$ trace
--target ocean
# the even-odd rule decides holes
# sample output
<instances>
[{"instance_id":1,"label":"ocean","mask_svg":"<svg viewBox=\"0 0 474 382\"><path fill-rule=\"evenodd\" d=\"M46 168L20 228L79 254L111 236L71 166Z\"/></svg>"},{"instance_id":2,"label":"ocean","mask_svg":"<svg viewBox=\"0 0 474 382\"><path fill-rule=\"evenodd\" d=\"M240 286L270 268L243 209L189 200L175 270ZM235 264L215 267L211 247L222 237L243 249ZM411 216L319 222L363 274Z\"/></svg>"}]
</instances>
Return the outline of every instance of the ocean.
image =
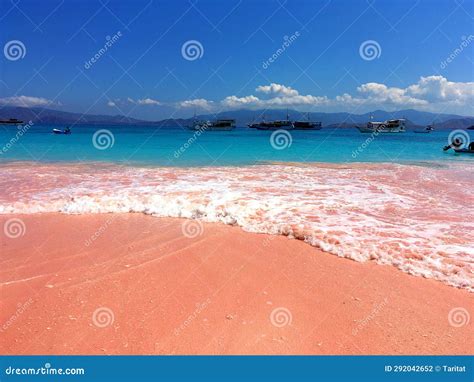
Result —
<instances>
[{"instance_id":1,"label":"ocean","mask_svg":"<svg viewBox=\"0 0 474 382\"><path fill-rule=\"evenodd\" d=\"M196 166L243 166L277 161L288 162L327 162L331 163L376 162L402 163L423 161L460 162L473 163L474 156L457 156L452 153L444 153L441 148L447 144L449 133L445 130L435 131L429 134L418 134L411 132L400 134L380 134L376 136L361 133L356 129L332 129L324 128L318 131L291 131L289 137L280 134L271 139L272 132L245 128L238 128L229 132L218 132L208 131L198 136L194 132L177 128L159 128L139 126L74 126L72 135L54 135L50 133L55 126L39 126L33 125L11 149L5 151L0 147L0 161L23 160L45 162L87 162L94 161L142 165L175 166L181 167ZM0 126L0 144L5 145L17 134L18 128ZM103 139L101 150L93 142L94 133L101 129L105 130L104 134L99 134L96 138ZM107 137L113 139L113 146L109 145Z\"/></svg>"},{"instance_id":2,"label":"ocean","mask_svg":"<svg viewBox=\"0 0 474 382\"><path fill-rule=\"evenodd\" d=\"M283 235L300 240L331 253L358 261L373 261L394 266L407 273L434 279L459 288L474 291L474 248L472 234L474 230L474 156L441 151L448 140L448 131L438 131L428 134L363 134L355 129L323 129L319 131L294 131L277 133L240 128L230 132L209 132L198 133L177 128L160 128L133 126L74 126L72 135L52 135L50 126L33 126L20 136L16 127L0 129L0 143L3 147L0 157L0 214L59 213L75 214L98 213L142 213L159 217L177 217L235 225L249 232Z\"/></svg>"}]
</instances>

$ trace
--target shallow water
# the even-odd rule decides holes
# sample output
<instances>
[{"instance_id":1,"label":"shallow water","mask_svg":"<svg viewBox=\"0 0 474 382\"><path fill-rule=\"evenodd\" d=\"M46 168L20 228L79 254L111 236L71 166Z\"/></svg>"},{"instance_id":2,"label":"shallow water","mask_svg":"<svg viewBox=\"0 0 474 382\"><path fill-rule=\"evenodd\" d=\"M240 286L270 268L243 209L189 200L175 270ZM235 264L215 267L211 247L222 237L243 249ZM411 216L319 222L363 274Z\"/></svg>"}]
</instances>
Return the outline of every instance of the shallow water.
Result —
<instances>
[{"instance_id":1,"label":"shallow water","mask_svg":"<svg viewBox=\"0 0 474 382\"><path fill-rule=\"evenodd\" d=\"M298 162L330 162L334 163L371 162L381 162L404 163L418 161L458 162L462 161L474 164L474 155L457 155L452 152L444 153L441 148L448 142L448 131L438 131L428 134L418 134L411 132L400 134L380 134L374 137L369 134L362 134L356 129L332 129L324 128L318 131L292 131L289 136L278 134L272 139L272 132L245 128L238 128L229 132L205 132L199 136L193 132L180 128L161 128L137 126L73 126L73 135L55 135L51 133L53 126L32 126L20 139L14 140L18 128L0 126L0 161L20 160L46 162L74 162L95 161L155 166L205 166L250 165L267 161ZM99 133L94 141L94 135L100 128L112 132ZM6 145L14 139L13 145L5 151ZM97 148L109 147L103 150Z\"/></svg>"}]
</instances>

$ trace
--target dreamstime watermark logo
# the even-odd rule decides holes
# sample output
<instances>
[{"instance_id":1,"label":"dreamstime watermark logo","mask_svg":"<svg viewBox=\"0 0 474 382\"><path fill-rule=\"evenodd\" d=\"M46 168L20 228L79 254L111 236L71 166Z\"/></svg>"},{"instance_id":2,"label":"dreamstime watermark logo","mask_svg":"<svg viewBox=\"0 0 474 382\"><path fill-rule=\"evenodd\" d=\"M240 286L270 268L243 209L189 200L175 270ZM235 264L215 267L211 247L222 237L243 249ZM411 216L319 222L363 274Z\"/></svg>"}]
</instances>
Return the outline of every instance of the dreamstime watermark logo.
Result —
<instances>
[{"instance_id":1,"label":"dreamstime watermark logo","mask_svg":"<svg viewBox=\"0 0 474 382\"><path fill-rule=\"evenodd\" d=\"M121 31L118 31L117 33L112 36L106 36L106 41L102 48L99 49L89 60L84 63L84 68L87 70L91 68L93 64L94 64L99 61L102 56L122 37L122 35Z\"/></svg>"},{"instance_id":2,"label":"dreamstime watermark logo","mask_svg":"<svg viewBox=\"0 0 474 382\"><path fill-rule=\"evenodd\" d=\"M451 326L457 328L462 327L468 325L468 324L470 320L470 315L468 311L464 308L460 307L456 307L456 308L451 309L448 315L448 321Z\"/></svg>"},{"instance_id":3,"label":"dreamstime watermark logo","mask_svg":"<svg viewBox=\"0 0 474 382\"><path fill-rule=\"evenodd\" d=\"M7 42L4 46L4 54L7 59L11 61L16 61L25 57L26 53L26 48L23 42L19 40L12 40Z\"/></svg>"},{"instance_id":4,"label":"dreamstime watermark logo","mask_svg":"<svg viewBox=\"0 0 474 382\"><path fill-rule=\"evenodd\" d=\"M19 141L26 132L34 125L31 119L28 123L23 125L19 126L17 131L14 137L11 138L0 150L0 155L4 154Z\"/></svg>"},{"instance_id":5,"label":"dreamstime watermark logo","mask_svg":"<svg viewBox=\"0 0 474 382\"><path fill-rule=\"evenodd\" d=\"M115 318L114 315L113 311L109 308L105 307L98 307L93 313L92 317L92 321L94 325L100 328L104 328L113 324Z\"/></svg>"},{"instance_id":6,"label":"dreamstime watermark logo","mask_svg":"<svg viewBox=\"0 0 474 382\"><path fill-rule=\"evenodd\" d=\"M115 142L114 134L109 130L105 129L100 129L95 132L92 138L92 141L95 148L99 150L106 150L113 147Z\"/></svg>"},{"instance_id":7,"label":"dreamstime watermark logo","mask_svg":"<svg viewBox=\"0 0 474 382\"><path fill-rule=\"evenodd\" d=\"M276 308L271 312L270 317L271 324L279 328L289 325L291 325L292 321L292 316L291 311L284 307L278 307L280 308Z\"/></svg>"},{"instance_id":8,"label":"dreamstime watermark logo","mask_svg":"<svg viewBox=\"0 0 474 382\"><path fill-rule=\"evenodd\" d=\"M283 42L279 48L265 61L262 64L263 69L266 69L280 57L285 51L288 48L293 44L300 35L299 31L296 31L295 33L290 36L284 36Z\"/></svg>"},{"instance_id":9,"label":"dreamstime watermark logo","mask_svg":"<svg viewBox=\"0 0 474 382\"><path fill-rule=\"evenodd\" d=\"M30 297L26 302L17 304L17 309L13 315L0 327L0 332L2 332L8 329L29 307L33 302L33 299Z\"/></svg>"},{"instance_id":10,"label":"dreamstime watermark logo","mask_svg":"<svg viewBox=\"0 0 474 382\"><path fill-rule=\"evenodd\" d=\"M448 137L448 144L453 146L457 149L463 149L467 148L470 142L470 137L468 132L464 130L458 129L451 131Z\"/></svg>"},{"instance_id":11,"label":"dreamstime watermark logo","mask_svg":"<svg viewBox=\"0 0 474 382\"><path fill-rule=\"evenodd\" d=\"M198 139L202 133L208 129L210 125L206 124L201 124L199 128L194 132L193 136L188 139L179 149L174 152L174 156L177 160L197 139Z\"/></svg>"},{"instance_id":12,"label":"dreamstime watermark logo","mask_svg":"<svg viewBox=\"0 0 474 382\"><path fill-rule=\"evenodd\" d=\"M54 376L61 375L85 375L85 368L53 368L50 363L46 363L41 367L24 367L8 366L5 370L5 375L18 375L22 376L29 375L35 376L36 375L50 375Z\"/></svg>"},{"instance_id":13,"label":"dreamstime watermark logo","mask_svg":"<svg viewBox=\"0 0 474 382\"><path fill-rule=\"evenodd\" d=\"M377 304L370 314L358 323L357 327L352 330L352 334L355 336L356 335L370 323L380 312L388 303L388 299L386 296L381 303Z\"/></svg>"},{"instance_id":14,"label":"dreamstime watermark logo","mask_svg":"<svg viewBox=\"0 0 474 382\"><path fill-rule=\"evenodd\" d=\"M356 150L353 150L351 155L353 159L356 159L372 142L380 133L378 130L375 130L375 131L371 133L369 137L360 145L358 146Z\"/></svg>"},{"instance_id":15,"label":"dreamstime watermark logo","mask_svg":"<svg viewBox=\"0 0 474 382\"><path fill-rule=\"evenodd\" d=\"M283 150L290 147L292 144L292 137L289 131L281 129L280 129L273 132L270 137L270 143L273 148L277 150Z\"/></svg>"},{"instance_id":16,"label":"dreamstime watermark logo","mask_svg":"<svg viewBox=\"0 0 474 382\"><path fill-rule=\"evenodd\" d=\"M196 303L196 308L186 319L179 327L174 329L174 332L175 336L179 336L183 330L184 330L191 325L191 324L198 316L211 302L210 298L208 298L202 303Z\"/></svg>"},{"instance_id":17,"label":"dreamstime watermark logo","mask_svg":"<svg viewBox=\"0 0 474 382\"><path fill-rule=\"evenodd\" d=\"M359 53L361 58L367 61L371 61L380 57L382 52L381 46L380 45L377 41L373 40L366 40L360 45L359 49Z\"/></svg>"},{"instance_id":18,"label":"dreamstime watermark logo","mask_svg":"<svg viewBox=\"0 0 474 382\"><path fill-rule=\"evenodd\" d=\"M181 49L181 53L184 59L188 60L189 61L194 61L203 57L204 53L204 48L202 44L198 41L196 40L188 40L182 45Z\"/></svg>"},{"instance_id":19,"label":"dreamstime watermark logo","mask_svg":"<svg viewBox=\"0 0 474 382\"><path fill-rule=\"evenodd\" d=\"M7 220L4 224L4 234L8 237L14 239L24 236L26 232L26 226L24 222L20 219L18 218L12 218Z\"/></svg>"},{"instance_id":20,"label":"dreamstime watermark logo","mask_svg":"<svg viewBox=\"0 0 474 382\"><path fill-rule=\"evenodd\" d=\"M204 231L204 227L202 222L198 220L185 220L182 224L181 228L182 230L183 235L188 238L195 238L202 235Z\"/></svg>"},{"instance_id":21,"label":"dreamstime watermark logo","mask_svg":"<svg viewBox=\"0 0 474 382\"><path fill-rule=\"evenodd\" d=\"M440 67L441 69L445 69L450 63L454 61L454 59L464 51L471 43L474 39L474 35L473 35L466 36L462 36L462 41L457 48L456 48L451 52L447 58L440 63Z\"/></svg>"},{"instance_id":22,"label":"dreamstime watermark logo","mask_svg":"<svg viewBox=\"0 0 474 382\"><path fill-rule=\"evenodd\" d=\"M112 222L112 219L110 218L108 219L107 219L105 223L100 226L98 230L87 239L86 239L84 244L87 248L105 232Z\"/></svg>"}]
</instances>

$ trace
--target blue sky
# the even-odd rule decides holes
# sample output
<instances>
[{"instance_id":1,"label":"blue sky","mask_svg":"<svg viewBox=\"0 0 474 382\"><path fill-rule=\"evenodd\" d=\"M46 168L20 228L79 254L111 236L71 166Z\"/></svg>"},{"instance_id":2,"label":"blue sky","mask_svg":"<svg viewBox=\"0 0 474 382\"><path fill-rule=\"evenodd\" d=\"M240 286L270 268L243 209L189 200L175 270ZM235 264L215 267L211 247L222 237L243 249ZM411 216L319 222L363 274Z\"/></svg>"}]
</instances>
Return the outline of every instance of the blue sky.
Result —
<instances>
[{"instance_id":1,"label":"blue sky","mask_svg":"<svg viewBox=\"0 0 474 382\"><path fill-rule=\"evenodd\" d=\"M360 113L379 108L390 110L408 108L473 115L474 85L474 1L369 1L363 0L283 1L123 1L102 0L98 1L2 1L0 5L0 41L4 55L0 57L0 105L46 106L50 108L84 113L123 114L146 119L189 116L195 113L244 108L292 108L308 111L351 111ZM198 57L184 55L182 47L187 43L198 48ZM110 46L100 54L107 40Z\"/></svg>"}]
</instances>

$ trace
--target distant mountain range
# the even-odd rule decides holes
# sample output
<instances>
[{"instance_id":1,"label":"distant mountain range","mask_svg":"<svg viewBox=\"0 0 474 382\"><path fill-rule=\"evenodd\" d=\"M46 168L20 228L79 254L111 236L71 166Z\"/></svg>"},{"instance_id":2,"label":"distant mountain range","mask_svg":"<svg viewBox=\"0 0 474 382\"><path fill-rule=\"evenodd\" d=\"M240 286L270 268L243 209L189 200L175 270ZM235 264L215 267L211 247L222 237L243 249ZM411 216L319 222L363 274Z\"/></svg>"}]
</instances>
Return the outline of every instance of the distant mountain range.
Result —
<instances>
[{"instance_id":1,"label":"distant mountain range","mask_svg":"<svg viewBox=\"0 0 474 382\"><path fill-rule=\"evenodd\" d=\"M388 119L407 118L407 126L413 128L434 123L436 128L462 129L474 125L474 117L469 117L451 114L439 114L408 109L392 112L377 110L363 114L353 114L345 112L326 113L320 112L303 113L295 110L288 110L291 120L303 120L308 119L322 122L323 126L339 127L343 128L365 123L372 117L376 121L383 121ZM4 106L0 108L0 119L16 118L25 121L32 121L37 124L52 124L56 125L75 124L116 125L133 125L166 126L173 127L189 125L193 119L168 119L156 121L141 120L120 115L97 115L76 113L40 108L32 108ZM257 121L263 119L286 119L287 110L243 110L228 111L215 114L198 115L197 119L236 118L237 126L244 126L253 121Z\"/></svg>"}]
</instances>

